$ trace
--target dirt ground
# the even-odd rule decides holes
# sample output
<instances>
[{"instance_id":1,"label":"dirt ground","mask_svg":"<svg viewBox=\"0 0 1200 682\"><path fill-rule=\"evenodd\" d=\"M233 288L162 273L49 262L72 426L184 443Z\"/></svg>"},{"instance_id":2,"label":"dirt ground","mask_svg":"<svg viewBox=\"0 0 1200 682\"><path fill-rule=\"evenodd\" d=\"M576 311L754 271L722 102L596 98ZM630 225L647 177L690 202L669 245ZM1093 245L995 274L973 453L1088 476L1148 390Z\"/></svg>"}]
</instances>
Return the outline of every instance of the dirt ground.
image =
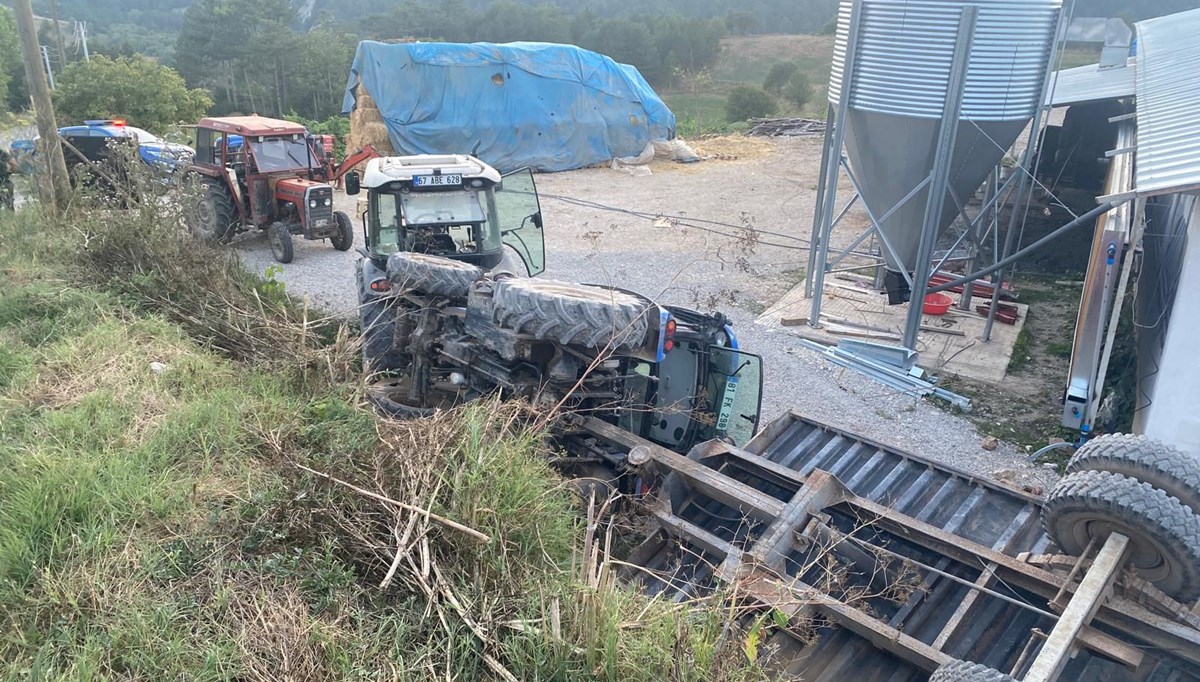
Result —
<instances>
[{"instance_id":1,"label":"dirt ground","mask_svg":"<svg viewBox=\"0 0 1200 682\"><path fill-rule=\"evenodd\" d=\"M1004 444L996 451L982 450L980 433L970 421L924 401L901 395L858 375L832 366L800 348L792 334L755 325L754 319L804 277L821 145L820 138L768 140L737 137L694 141L696 150L710 159L694 165L655 163L652 175L637 177L603 167L536 176L543 205L547 245L547 278L614 285L639 291L662 302L724 312L732 319L743 348L762 355L766 369L762 426L788 410L984 475L1007 469L1007 479L1042 485L1050 473L1026 466L1016 446ZM292 293L310 296L316 304L339 314L352 315L356 304L353 281L355 252L337 253L326 243L297 241L295 261L276 274ZM261 273L274 264L264 238L253 238L238 245L249 268ZM867 224L865 215L851 212L834 241L847 242ZM337 206L354 214L355 201L339 194Z\"/></svg>"}]
</instances>

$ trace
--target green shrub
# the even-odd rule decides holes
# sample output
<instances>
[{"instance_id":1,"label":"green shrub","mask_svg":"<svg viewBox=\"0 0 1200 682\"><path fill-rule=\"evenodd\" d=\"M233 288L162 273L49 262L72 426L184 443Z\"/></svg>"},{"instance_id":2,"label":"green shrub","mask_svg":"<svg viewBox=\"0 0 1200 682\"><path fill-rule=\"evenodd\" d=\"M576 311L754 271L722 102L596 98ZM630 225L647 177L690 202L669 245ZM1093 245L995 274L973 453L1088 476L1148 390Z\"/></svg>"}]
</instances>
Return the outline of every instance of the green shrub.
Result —
<instances>
[{"instance_id":1,"label":"green shrub","mask_svg":"<svg viewBox=\"0 0 1200 682\"><path fill-rule=\"evenodd\" d=\"M763 89L775 95L781 95L784 87L798 70L800 66L795 62L778 62L772 65L763 83Z\"/></svg>"},{"instance_id":2,"label":"green shrub","mask_svg":"<svg viewBox=\"0 0 1200 682\"><path fill-rule=\"evenodd\" d=\"M792 74L783 88L782 95L787 99L798 107L804 107L807 103L811 101L814 95L814 89L807 75L801 72L797 72Z\"/></svg>"},{"instance_id":3,"label":"green shrub","mask_svg":"<svg viewBox=\"0 0 1200 682\"><path fill-rule=\"evenodd\" d=\"M739 122L754 118L766 117L775 114L779 108L775 99L763 89L751 86L739 86L732 89L726 101L725 111L727 120L731 122Z\"/></svg>"}]
</instances>

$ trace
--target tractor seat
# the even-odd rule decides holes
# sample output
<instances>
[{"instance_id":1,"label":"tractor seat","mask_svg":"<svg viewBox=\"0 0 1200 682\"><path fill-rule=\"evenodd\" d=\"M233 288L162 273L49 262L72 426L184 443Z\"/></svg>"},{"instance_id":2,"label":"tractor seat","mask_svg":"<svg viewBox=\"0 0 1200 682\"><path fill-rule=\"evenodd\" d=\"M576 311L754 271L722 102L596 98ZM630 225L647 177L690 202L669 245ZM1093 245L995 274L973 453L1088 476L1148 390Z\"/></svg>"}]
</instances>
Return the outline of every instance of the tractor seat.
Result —
<instances>
[{"instance_id":1,"label":"tractor seat","mask_svg":"<svg viewBox=\"0 0 1200 682\"><path fill-rule=\"evenodd\" d=\"M457 253L457 246L453 239L450 235L443 233L433 233L431 234L421 234L416 236L412 243L412 251L437 255L452 254Z\"/></svg>"}]
</instances>

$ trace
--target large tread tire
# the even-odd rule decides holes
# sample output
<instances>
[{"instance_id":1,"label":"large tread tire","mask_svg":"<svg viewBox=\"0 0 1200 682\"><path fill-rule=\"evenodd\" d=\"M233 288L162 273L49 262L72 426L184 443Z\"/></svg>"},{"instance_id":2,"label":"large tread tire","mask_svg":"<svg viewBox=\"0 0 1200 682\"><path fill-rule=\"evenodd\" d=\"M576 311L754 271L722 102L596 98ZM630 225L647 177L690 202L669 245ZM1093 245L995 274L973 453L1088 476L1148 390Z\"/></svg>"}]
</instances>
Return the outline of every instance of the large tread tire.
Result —
<instances>
[{"instance_id":1,"label":"large tread tire","mask_svg":"<svg viewBox=\"0 0 1200 682\"><path fill-rule=\"evenodd\" d=\"M942 665L929 677L929 682L1016 682L1015 678L983 665L959 660Z\"/></svg>"},{"instance_id":2,"label":"large tread tire","mask_svg":"<svg viewBox=\"0 0 1200 682\"><path fill-rule=\"evenodd\" d=\"M645 299L619 291L547 280L515 278L495 283L493 299L496 320L502 327L543 340L591 348L609 347L613 349L640 346L646 340L648 324L645 314L649 304Z\"/></svg>"},{"instance_id":3,"label":"large tread tire","mask_svg":"<svg viewBox=\"0 0 1200 682\"><path fill-rule=\"evenodd\" d=\"M236 233L237 213L233 198L225 186L211 179L197 180L199 195L189 217L189 229L194 236L202 240L212 242L226 242Z\"/></svg>"},{"instance_id":4,"label":"large tread tire","mask_svg":"<svg viewBox=\"0 0 1200 682\"><path fill-rule=\"evenodd\" d=\"M1084 470L1070 474L1059 481L1047 497L1042 512L1043 526L1051 538L1068 554L1080 557L1094 537L1101 544L1111 532L1120 532L1130 538L1130 551L1126 566L1171 597L1187 604L1195 602L1200 595L1200 518L1176 499L1147 483L1113 472Z\"/></svg>"},{"instance_id":5,"label":"large tread tire","mask_svg":"<svg viewBox=\"0 0 1200 682\"><path fill-rule=\"evenodd\" d=\"M468 263L425 254L402 252L391 255L388 260L387 271L389 279L402 289L455 298L465 298L472 284L483 277L483 270Z\"/></svg>"},{"instance_id":6,"label":"large tread tire","mask_svg":"<svg viewBox=\"0 0 1200 682\"><path fill-rule=\"evenodd\" d=\"M1194 513L1200 515L1200 460L1167 444L1140 435L1120 434L1111 434L1098 437L1083 445L1070 460L1065 470L1069 474L1086 470L1105 471L1116 473L1150 484L1177 499Z\"/></svg>"},{"instance_id":7,"label":"large tread tire","mask_svg":"<svg viewBox=\"0 0 1200 682\"><path fill-rule=\"evenodd\" d=\"M338 251L347 251L353 246L354 238L353 224L350 218L345 212L338 211L334 213L334 218L338 228L338 232L330 238L331 245Z\"/></svg>"}]
</instances>

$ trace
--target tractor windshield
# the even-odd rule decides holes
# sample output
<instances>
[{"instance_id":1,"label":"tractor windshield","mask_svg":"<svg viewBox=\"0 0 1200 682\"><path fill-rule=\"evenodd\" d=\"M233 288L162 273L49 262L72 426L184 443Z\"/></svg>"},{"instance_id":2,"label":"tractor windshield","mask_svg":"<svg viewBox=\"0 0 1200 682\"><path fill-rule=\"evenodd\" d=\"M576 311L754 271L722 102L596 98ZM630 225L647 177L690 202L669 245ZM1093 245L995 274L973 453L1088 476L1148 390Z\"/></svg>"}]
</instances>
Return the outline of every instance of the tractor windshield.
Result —
<instances>
[{"instance_id":1,"label":"tractor windshield","mask_svg":"<svg viewBox=\"0 0 1200 682\"><path fill-rule=\"evenodd\" d=\"M302 137L278 137L274 138L254 138L251 144L255 161L259 172L264 173L302 169L307 171L311 166L311 158L307 141Z\"/></svg>"},{"instance_id":2,"label":"tractor windshield","mask_svg":"<svg viewBox=\"0 0 1200 682\"><path fill-rule=\"evenodd\" d=\"M447 256L491 252L500 249L499 233L490 222L495 209L492 191L466 187L447 191L415 191L407 189L393 192L371 192L369 248L372 252L382 255L403 251L407 251Z\"/></svg>"}]
</instances>

